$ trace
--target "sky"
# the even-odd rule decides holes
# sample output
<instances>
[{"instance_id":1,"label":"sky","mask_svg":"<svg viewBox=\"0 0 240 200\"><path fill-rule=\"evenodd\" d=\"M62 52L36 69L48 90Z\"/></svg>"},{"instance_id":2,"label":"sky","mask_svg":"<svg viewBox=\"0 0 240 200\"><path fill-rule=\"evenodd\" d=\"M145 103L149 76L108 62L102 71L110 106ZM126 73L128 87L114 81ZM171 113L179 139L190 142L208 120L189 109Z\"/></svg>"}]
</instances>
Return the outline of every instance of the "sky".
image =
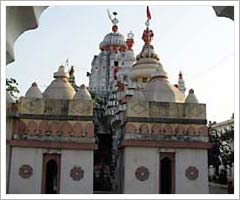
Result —
<instances>
[{"instance_id":1,"label":"sky","mask_svg":"<svg viewBox=\"0 0 240 200\"><path fill-rule=\"evenodd\" d=\"M177 83L179 71L182 71L187 91L193 88L200 103L207 103L207 120L220 122L229 119L234 111L234 22L230 19L216 16L211 6L151 6L150 8L152 18L150 22L150 27L154 33L153 43L156 53L160 56L160 61L168 75L170 83L174 84ZM75 65L75 74L77 85L84 84L88 85L88 78L85 74L91 70L91 62L94 56L100 54L99 45L105 35L111 31L111 23L107 15L107 9L118 12L119 28L119 32L126 37L130 30L135 34L134 39L135 43L133 48L136 55L140 53L143 43L141 39L143 31L145 27L146 15L146 6L138 6L134 5L130 6L107 5L101 6L80 6L53 6L46 9L41 15L38 29L27 31L18 38L14 46L15 56L15 61L7 66L6 72L6 76L15 78L19 84L20 96L24 96L26 92L33 82L37 82L40 89L43 92L53 79L53 73L57 71L59 65L65 64L67 59L69 59L69 69L71 65Z\"/></svg>"}]
</instances>

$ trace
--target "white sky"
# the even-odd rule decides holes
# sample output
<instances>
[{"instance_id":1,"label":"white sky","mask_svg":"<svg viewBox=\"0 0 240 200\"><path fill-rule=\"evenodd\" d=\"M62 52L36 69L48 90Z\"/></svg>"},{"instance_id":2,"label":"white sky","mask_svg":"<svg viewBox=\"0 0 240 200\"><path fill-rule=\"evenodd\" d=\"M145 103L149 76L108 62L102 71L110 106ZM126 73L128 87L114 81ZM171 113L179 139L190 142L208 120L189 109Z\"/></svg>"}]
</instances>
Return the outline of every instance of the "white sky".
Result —
<instances>
[{"instance_id":1,"label":"white sky","mask_svg":"<svg viewBox=\"0 0 240 200\"><path fill-rule=\"evenodd\" d=\"M160 56L160 60L169 76L169 81L174 85L177 81L179 71L182 70L187 90L193 88L199 101L207 104L207 116L208 120L222 121L230 118L234 110L234 22L227 18L220 18L216 16L211 6L150 6L152 18L150 27L154 32L153 44L156 52ZM91 62L94 55L100 52L98 48L99 44L107 33L111 32L111 23L108 19L106 9L118 12L119 26L119 30L125 37L131 29L135 35L134 39L135 41L134 50L136 56L140 51L143 44L141 38L146 19L146 6L116 6L57 6L46 9L41 16L39 27L35 30L28 31L20 36L15 44L15 62L7 66L6 76L15 78L19 82L20 95L24 95L33 82L37 82L42 92L50 83L53 79L53 74L61 64L65 64L66 59L69 58L69 64L76 66L75 69L76 80L78 85L83 83L88 85L88 79L85 73L91 69Z\"/></svg>"}]
</instances>

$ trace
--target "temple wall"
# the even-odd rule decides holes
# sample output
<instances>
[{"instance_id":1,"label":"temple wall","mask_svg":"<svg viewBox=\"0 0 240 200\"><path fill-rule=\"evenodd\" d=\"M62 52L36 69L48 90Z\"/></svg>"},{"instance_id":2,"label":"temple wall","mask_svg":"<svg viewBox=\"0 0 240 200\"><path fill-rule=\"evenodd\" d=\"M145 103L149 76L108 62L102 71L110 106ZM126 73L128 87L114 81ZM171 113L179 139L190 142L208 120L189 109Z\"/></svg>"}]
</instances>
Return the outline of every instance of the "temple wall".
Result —
<instances>
[{"instance_id":1,"label":"temple wall","mask_svg":"<svg viewBox=\"0 0 240 200\"><path fill-rule=\"evenodd\" d=\"M124 182L123 193L142 194L140 193L145 194L158 193L159 170L159 156L158 149L156 148L151 148L131 147L127 147L129 148L125 148L124 153ZM144 181L140 181L136 178L135 173L137 168L143 166L147 168L148 168L150 174L148 179Z\"/></svg>"},{"instance_id":2,"label":"temple wall","mask_svg":"<svg viewBox=\"0 0 240 200\"><path fill-rule=\"evenodd\" d=\"M62 150L61 159L61 168L60 189L60 193L65 194L80 194L80 193L84 194L93 193L93 151L91 150L83 150L79 151L73 150ZM79 180L74 180L71 176L71 170L75 168L73 167L80 167L83 171L83 177Z\"/></svg>"},{"instance_id":3,"label":"temple wall","mask_svg":"<svg viewBox=\"0 0 240 200\"><path fill-rule=\"evenodd\" d=\"M24 148L12 147L12 154L10 179L9 188L9 193L14 194L37 194L41 193L42 168L42 149L28 148ZM22 178L19 174L19 169L24 165L28 165L32 167L33 171L32 170L32 175L28 178Z\"/></svg>"},{"instance_id":4,"label":"temple wall","mask_svg":"<svg viewBox=\"0 0 240 200\"><path fill-rule=\"evenodd\" d=\"M208 177L207 154L207 150L193 149L176 149L166 148L132 147L126 147L124 150L124 180L123 193L154 194L159 194L159 182L160 178L159 174L160 164L160 156L162 152L171 152L175 153L175 194L208 194ZM149 171L149 176L146 180L142 181L138 180L136 176L136 169L142 166L146 167ZM198 173L198 177L194 180L190 180L186 175L189 167L197 169Z\"/></svg>"},{"instance_id":5,"label":"temple wall","mask_svg":"<svg viewBox=\"0 0 240 200\"><path fill-rule=\"evenodd\" d=\"M176 183L176 193L179 194L205 194L209 192L208 187L208 171L207 150L191 149L177 149L176 152ZM185 171L189 166L193 166L197 168L199 172L199 177L195 180L189 180L185 175Z\"/></svg>"}]
</instances>

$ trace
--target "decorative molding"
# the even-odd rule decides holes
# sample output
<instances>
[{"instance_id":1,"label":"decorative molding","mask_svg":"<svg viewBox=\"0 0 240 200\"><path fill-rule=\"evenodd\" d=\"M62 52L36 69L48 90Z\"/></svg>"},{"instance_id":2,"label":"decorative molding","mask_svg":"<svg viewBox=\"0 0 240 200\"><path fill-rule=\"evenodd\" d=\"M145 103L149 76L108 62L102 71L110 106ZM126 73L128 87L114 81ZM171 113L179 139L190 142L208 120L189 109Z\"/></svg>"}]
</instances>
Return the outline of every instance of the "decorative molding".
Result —
<instances>
[{"instance_id":1,"label":"decorative molding","mask_svg":"<svg viewBox=\"0 0 240 200\"><path fill-rule=\"evenodd\" d=\"M70 177L75 181L80 181L84 176L84 170L80 167L75 166L75 167L72 168L70 172Z\"/></svg>"},{"instance_id":2,"label":"decorative molding","mask_svg":"<svg viewBox=\"0 0 240 200\"><path fill-rule=\"evenodd\" d=\"M179 148L196 149L208 149L212 148L212 144L211 143L203 142L187 142L169 141L158 141L140 140L132 140L128 139L130 140L124 140L121 145L121 147L144 147L167 148Z\"/></svg>"},{"instance_id":3,"label":"decorative molding","mask_svg":"<svg viewBox=\"0 0 240 200\"><path fill-rule=\"evenodd\" d=\"M69 142L45 141L27 140L7 140L7 144L11 146L27 148L44 148L63 149L67 149L84 150L96 150L98 146L94 143L85 143Z\"/></svg>"},{"instance_id":4,"label":"decorative molding","mask_svg":"<svg viewBox=\"0 0 240 200\"><path fill-rule=\"evenodd\" d=\"M56 121L54 120L65 121L69 120L72 121L91 121L93 120L93 116L82 116L66 115L53 115L41 114L35 115L37 114L19 114L19 118L24 119L31 119L40 120L38 119L47 120L52 120Z\"/></svg>"},{"instance_id":5,"label":"decorative molding","mask_svg":"<svg viewBox=\"0 0 240 200\"><path fill-rule=\"evenodd\" d=\"M205 119L192 119L170 118L157 118L141 117L128 117L127 120L129 122L135 122L152 123L165 123L182 124L207 124L207 120Z\"/></svg>"},{"instance_id":6,"label":"decorative molding","mask_svg":"<svg viewBox=\"0 0 240 200\"><path fill-rule=\"evenodd\" d=\"M148 179L150 175L150 173L148 169L149 168L147 168L143 166L139 167L138 167L135 172L135 175L138 180L143 182L144 181Z\"/></svg>"},{"instance_id":7,"label":"decorative molding","mask_svg":"<svg viewBox=\"0 0 240 200\"><path fill-rule=\"evenodd\" d=\"M19 169L19 176L23 178L23 179L27 179L31 177L33 173L33 168L29 165L26 164L22 165Z\"/></svg>"},{"instance_id":8,"label":"decorative molding","mask_svg":"<svg viewBox=\"0 0 240 200\"><path fill-rule=\"evenodd\" d=\"M127 133L136 133L137 131L137 130L136 126L130 123L127 123Z\"/></svg>"},{"instance_id":9,"label":"decorative molding","mask_svg":"<svg viewBox=\"0 0 240 200\"><path fill-rule=\"evenodd\" d=\"M199 172L197 168L193 166L189 166L185 171L185 176L190 180L196 180L198 178L199 174Z\"/></svg>"}]
</instances>

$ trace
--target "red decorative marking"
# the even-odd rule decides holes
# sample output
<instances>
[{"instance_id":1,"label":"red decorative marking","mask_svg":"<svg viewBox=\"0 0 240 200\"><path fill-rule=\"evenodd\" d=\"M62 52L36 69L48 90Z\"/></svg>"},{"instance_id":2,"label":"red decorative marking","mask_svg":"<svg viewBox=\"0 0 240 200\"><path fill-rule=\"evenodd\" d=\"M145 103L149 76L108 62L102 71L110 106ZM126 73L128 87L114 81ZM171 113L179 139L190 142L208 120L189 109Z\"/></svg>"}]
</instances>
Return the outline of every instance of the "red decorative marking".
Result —
<instances>
[{"instance_id":1,"label":"red decorative marking","mask_svg":"<svg viewBox=\"0 0 240 200\"><path fill-rule=\"evenodd\" d=\"M27 164L23 165L19 168L19 176L23 178L23 179L27 179L31 177L33 173L33 170L31 166L29 165L25 165Z\"/></svg>"},{"instance_id":2,"label":"red decorative marking","mask_svg":"<svg viewBox=\"0 0 240 200\"><path fill-rule=\"evenodd\" d=\"M46 121L41 121L39 125L39 134L41 135L45 135L47 133L48 129L48 122Z\"/></svg>"},{"instance_id":3,"label":"red decorative marking","mask_svg":"<svg viewBox=\"0 0 240 200\"><path fill-rule=\"evenodd\" d=\"M145 43L146 44L150 44L153 37L154 36L153 31L148 28L146 29L145 29L143 33L142 38Z\"/></svg>"},{"instance_id":4,"label":"red decorative marking","mask_svg":"<svg viewBox=\"0 0 240 200\"><path fill-rule=\"evenodd\" d=\"M173 134L173 129L171 125L167 124L167 126L166 124L163 130L163 133L167 135L169 135Z\"/></svg>"},{"instance_id":5,"label":"red decorative marking","mask_svg":"<svg viewBox=\"0 0 240 200\"><path fill-rule=\"evenodd\" d=\"M127 133L136 133L137 131L137 129L135 125L131 124L128 123L127 126Z\"/></svg>"},{"instance_id":6,"label":"red decorative marking","mask_svg":"<svg viewBox=\"0 0 240 200\"><path fill-rule=\"evenodd\" d=\"M76 167L76 166L72 168L70 172L70 177L75 181L80 181L84 176L84 172L82 168L80 167Z\"/></svg>"},{"instance_id":7,"label":"red decorative marking","mask_svg":"<svg viewBox=\"0 0 240 200\"><path fill-rule=\"evenodd\" d=\"M190 126L187 130L187 133L190 135L195 135L196 133L196 131L194 127Z\"/></svg>"},{"instance_id":8,"label":"red decorative marking","mask_svg":"<svg viewBox=\"0 0 240 200\"><path fill-rule=\"evenodd\" d=\"M27 131L27 127L25 123L21 120L18 120L16 124L17 128L15 129L17 129L16 134L17 134L21 135L26 133Z\"/></svg>"},{"instance_id":9,"label":"red decorative marking","mask_svg":"<svg viewBox=\"0 0 240 200\"><path fill-rule=\"evenodd\" d=\"M175 133L179 135L184 135L185 133L185 129L183 125L178 125L175 129Z\"/></svg>"},{"instance_id":10,"label":"red decorative marking","mask_svg":"<svg viewBox=\"0 0 240 200\"><path fill-rule=\"evenodd\" d=\"M50 125L49 131L51 135L55 135L59 134L59 127L60 129L59 124L58 122L52 122Z\"/></svg>"},{"instance_id":11,"label":"red decorative marking","mask_svg":"<svg viewBox=\"0 0 240 200\"><path fill-rule=\"evenodd\" d=\"M189 166L185 171L185 175L189 180L193 180L192 181L197 179L199 175L199 172L197 168L193 166Z\"/></svg>"},{"instance_id":12,"label":"red decorative marking","mask_svg":"<svg viewBox=\"0 0 240 200\"><path fill-rule=\"evenodd\" d=\"M132 50L132 47L134 43L134 40L132 39L127 39L126 43L127 43L128 50Z\"/></svg>"},{"instance_id":13,"label":"red decorative marking","mask_svg":"<svg viewBox=\"0 0 240 200\"><path fill-rule=\"evenodd\" d=\"M72 132L72 127L70 123L68 122L63 122L61 126L60 132L61 132L63 136L70 136Z\"/></svg>"},{"instance_id":14,"label":"red decorative marking","mask_svg":"<svg viewBox=\"0 0 240 200\"><path fill-rule=\"evenodd\" d=\"M86 125L85 129L86 131L84 132L86 132L88 137L94 137L94 125L91 123L90 123Z\"/></svg>"},{"instance_id":15,"label":"red decorative marking","mask_svg":"<svg viewBox=\"0 0 240 200\"><path fill-rule=\"evenodd\" d=\"M149 170L147 170L149 169L143 166L139 167L138 167L135 172L135 176L138 180L143 182L144 181L148 179L150 174Z\"/></svg>"},{"instance_id":16,"label":"red decorative marking","mask_svg":"<svg viewBox=\"0 0 240 200\"><path fill-rule=\"evenodd\" d=\"M208 134L208 128L205 126L201 127L200 127L198 131L199 135L202 135L207 136Z\"/></svg>"},{"instance_id":17,"label":"red decorative marking","mask_svg":"<svg viewBox=\"0 0 240 200\"><path fill-rule=\"evenodd\" d=\"M74 136L78 137L79 136L83 136L83 128L80 122L78 122L73 125L73 130Z\"/></svg>"},{"instance_id":18,"label":"red decorative marking","mask_svg":"<svg viewBox=\"0 0 240 200\"><path fill-rule=\"evenodd\" d=\"M118 31L118 27L119 26L116 25L112 26L112 30L113 32L117 32Z\"/></svg>"},{"instance_id":19,"label":"red decorative marking","mask_svg":"<svg viewBox=\"0 0 240 200\"><path fill-rule=\"evenodd\" d=\"M147 134L149 134L149 128L147 124L142 124L139 129L140 131L140 133Z\"/></svg>"},{"instance_id":20,"label":"red decorative marking","mask_svg":"<svg viewBox=\"0 0 240 200\"><path fill-rule=\"evenodd\" d=\"M152 134L160 134L161 132L161 126L158 124L156 124L152 126Z\"/></svg>"},{"instance_id":21,"label":"red decorative marking","mask_svg":"<svg viewBox=\"0 0 240 200\"><path fill-rule=\"evenodd\" d=\"M30 135L36 135L37 131L37 123L34 121L32 120L28 122L27 129L27 133Z\"/></svg>"}]
</instances>

